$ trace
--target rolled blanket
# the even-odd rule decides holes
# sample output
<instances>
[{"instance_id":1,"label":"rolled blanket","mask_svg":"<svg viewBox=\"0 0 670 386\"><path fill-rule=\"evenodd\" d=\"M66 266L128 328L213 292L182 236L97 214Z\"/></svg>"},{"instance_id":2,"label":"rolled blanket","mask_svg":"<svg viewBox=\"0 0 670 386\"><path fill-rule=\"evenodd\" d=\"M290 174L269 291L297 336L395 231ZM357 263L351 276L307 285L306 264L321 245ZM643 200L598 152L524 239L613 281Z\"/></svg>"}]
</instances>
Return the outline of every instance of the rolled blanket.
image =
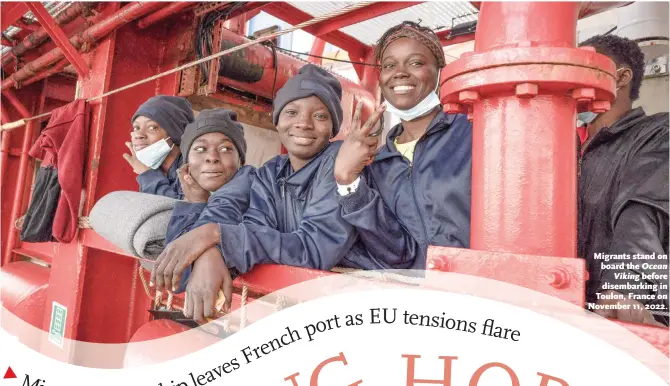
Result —
<instances>
[{"instance_id":1,"label":"rolled blanket","mask_svg":"<svg viewBox=\"0 0 670 386\"><path fill-rule=\"evenodd\" d=\"M94 206L89 216L89 222L93 230L110 242L132 255L142 259L155 260L164 249L167 229L174 206L178 200L161 196L129 191L115 191L104 196Z\"/></svg>"}]
</instances>

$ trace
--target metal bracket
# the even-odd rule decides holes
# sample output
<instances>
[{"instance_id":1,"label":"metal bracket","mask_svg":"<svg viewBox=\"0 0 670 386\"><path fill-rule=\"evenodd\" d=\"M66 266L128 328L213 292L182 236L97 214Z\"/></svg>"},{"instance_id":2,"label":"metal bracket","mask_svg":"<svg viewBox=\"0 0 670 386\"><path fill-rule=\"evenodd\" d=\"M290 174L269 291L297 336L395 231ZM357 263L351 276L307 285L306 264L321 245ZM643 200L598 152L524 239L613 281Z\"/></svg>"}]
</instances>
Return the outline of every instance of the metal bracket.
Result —
<instances>
[{"instance_id":1,"label":"metal bracket","mask_svg":"<svg viewBox=\"0 0 670 386\"><path fill-rule=\"evenodd\" d=\"M218 75L220 67L220 58L215 58L210 61L208 79L207 85L204 88L199 94L210 95L217 91L218 79ZM216 22L216 23L212 33L212 51L210 54L221 51L222 44L224 27L223 26L225 21L221 19Z\"/></svg>"},{"instance_id":2,"label":"metal bracket","mask_svg":"<svg viewBox=\"0 0 670 386\"><path fill-rule=\"evenodd\" d=\"M652 59L646 63L644 75L645 78L649 77L653 77L664 76L668 75L668 66L669 62L668 57L668 53L666 55Z\"/></svg>"},{"instance_id":3,"label":"metal bracket","mask_svg":"<svg viewBox=\"0 0 670 386\"><path fill-rule=\"evenodd\" d=\"M181 96L190 96L196 94L198 91L198 87L200 76L200 70L198 66L194 66L183 70L181 73L179 90L178 95Z\"/></svg>"}]
</instances>

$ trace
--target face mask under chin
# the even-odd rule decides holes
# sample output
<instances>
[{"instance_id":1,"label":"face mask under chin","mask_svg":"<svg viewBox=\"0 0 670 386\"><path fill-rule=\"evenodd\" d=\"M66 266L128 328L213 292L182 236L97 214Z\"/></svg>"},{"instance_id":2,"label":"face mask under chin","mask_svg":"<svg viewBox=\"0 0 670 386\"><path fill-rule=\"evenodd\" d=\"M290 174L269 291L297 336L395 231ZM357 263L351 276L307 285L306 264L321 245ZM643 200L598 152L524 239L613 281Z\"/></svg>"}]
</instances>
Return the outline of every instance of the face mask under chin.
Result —
<instances>
[{"instance_id":1,"label":"face mask under chin","mask_svg":"<svg viewBox=\"0 0 670 386\"><path fill-rule=\"evenodd\" d=\"M167 137L135 153L138 160L148 167L152 169L158 169L162 164L165 160L171 151L174 145L170 146L167 141Z\"/></svg>"},{"instance_id":2,"label":"face mask under chin","mask_svg":"<svg viewBox=\"0 0 670 386\"><path fill-rule=\"evenodd\" d=\"M436 91L431 91L424 99L412 108L405 110L398 109L388 101L386 102L387 106L386 112L387 111L397 116L404 121L412 121L428 114L436 107L440 105L440 100ZM439 87L439 76L438 78L436 89Z\"/></svg>"}]
</instances>

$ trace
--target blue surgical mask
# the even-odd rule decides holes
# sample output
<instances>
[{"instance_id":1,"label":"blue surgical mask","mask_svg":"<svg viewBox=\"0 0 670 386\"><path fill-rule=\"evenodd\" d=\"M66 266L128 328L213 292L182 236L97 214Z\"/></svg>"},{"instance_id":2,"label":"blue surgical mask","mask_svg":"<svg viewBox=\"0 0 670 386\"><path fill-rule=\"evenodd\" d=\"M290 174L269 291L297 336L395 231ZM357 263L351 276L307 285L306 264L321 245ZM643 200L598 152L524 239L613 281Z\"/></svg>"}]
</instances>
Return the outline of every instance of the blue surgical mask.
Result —
<instances>
[{"instance_id":1,"label":"blue surgical mask","mask_svg":"<svg viewBox=\"0 0 670 386\"><path fill-rule=\"evenodd\" d=\"M440 105L440 101L437 92L433 91L425 97L426 98L410 109L406 110L401 110L396 108L389 102L387 102L387 107L386 111L396 115L402 120L407 121L411 121L424 116L435 108L435 107ZM439 77L438 79L438 87L439 85Z\"/></svg>"},{"instance_id":2,"label":"blue surgical mask","mask_svg":"<svg viewBox=\"0 0 670 386\"><path fill-rule=\"evenodd\" d=\"M576 125L579 127L590 124L591 123L596 119L599 114L588 111L580 113L577 114L577 120ZM614 101L616 101L617 94L620 87L617 87L615 91L615 96ZM617 75L619 70L623 70L623 68L621 68L617 70Z\"/></svg>"},{"instance_id":3,"label":"blue surgical mask","mask_svg":"<svg viewBox=\"0 0 670 386\"><path fill-rule=\"evenodd\" d=\"M577 123L579 127L585 124L587 125L594 121L597 118L598 114L593 112L587 111L586 112L578 113L577 118L582 124Z\"/></svg>"},{"instance_id":4,"label":"blue surgical mask","mask_svg":"<svg viewBox=\"0 0 670 386\"><path fill-rule=\"evenodd\" d=\"M152 169L158 169L166 159L173 147L168 144L167 138L159 141L135 153L138 160L148 167Z\"/></svg>"}]
</instances>

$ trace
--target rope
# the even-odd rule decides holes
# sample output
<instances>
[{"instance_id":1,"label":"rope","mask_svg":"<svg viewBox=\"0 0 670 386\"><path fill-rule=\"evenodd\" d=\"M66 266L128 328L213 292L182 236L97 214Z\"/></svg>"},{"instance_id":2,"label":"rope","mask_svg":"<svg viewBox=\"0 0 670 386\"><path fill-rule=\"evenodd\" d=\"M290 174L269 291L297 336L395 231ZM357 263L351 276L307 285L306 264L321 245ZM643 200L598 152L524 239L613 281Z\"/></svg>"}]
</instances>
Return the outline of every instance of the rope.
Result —
<instances>
[{"instance_id":1,"label":"rope","mask_svg":"<svg viewBox=\"0 0 670 386\"><path fill-rule=\"evenodd\" d=\"M271 40L275 38L326 20L337 17L375 3L374 1L367 1L358 3L339 9L335 11L312 19L282 31L278 31L272 34L260 37L256 39L229 49L221 51L216 53L153 76L104 93L97 96L86 99L87 102L91 102L152 81L183 70L212 60L260 43ZM22 119L26 122L49 116L52 112L47 112L36 116ZM6 127L16 128L15 121L7 124L0 126L0 131L5 130L10 130Z\"/></svg>"},{"instance_id":2,"label":"rope","mask_svg":"<svg viewBox=\"0 0 670 386\"><path fill-rule=\"evenodd\" d=\"M14 226L16 230L22 230L23 223L25 218L25 215L24 215L20 217L14 222Z\"/></svg>"},{"instance_id":3,"label":"rope","mask_svg":"<svg viewBox=\"0 0 670 386\"><path fill-rule=\"evenodd\" d=\"M298 55L304 55L309 57L313 57L337 62L347 63L360 65L376 67L381 67L377 64L364 62L353 61L341 59L327 57L306 53L291 50L279 47L275 47L281 51L291 53Z\"/></svg>"},{"instance_id":4,"label":"rope","mask_svg":"<svg viewBox=\"0 0 670 386\"><path fill-rule=\"evenodd\" d=\"M172 308L174 297L174 295L171 291L168 295L168 300L167 298L166 306L167 310L171 310Z\"/></svg>"},{"instance_id":5,"label":"rope","mask_svg":"<svg viewBox=\"0 0 670 386\"><path fill-rule=\"evenodd\" d=\"M282 295L277 295L276 299L275 308L275 312L279 312L285 308L286 308L286 301L285 297L281 296Z\"/></svg>"},{"instance_id":6,"label":"rope","mask_svg":"<svg viewBox=\"0 0 670 386\"><path fill-rule=\"evenodd\" d=\"M245 328L247 324L247 320L246 307L248 292L248 288L245 284L242 289L240 308L240 330Z\"/></svg>"},{"instance_id":7,"label":"rope","mask_svg":"<svg viewBox=\"0 0 670 386\"><path fill-rule=\"evenodd\" d=\"M79 217L79 228L82 229L92 229L92 227L90 224L89 217L83 216L84 217Z\"/></svg>"},{"instance_id":8,"label":"rope","mask_svg":"<svg viewBox=\"0 0 670 386\"><path fill-rule=\"evenodd\" d=\"M146 294L150 299L152 298L149 287L144 274L145 270L140 264L139 269L139 275Z\"/></svg>"},{"instance_id":9,"label":"rope","mask_svg":"<svg viewBox=\"0 0 670 386\"><path fill-rule=\"evenodd\" d=\"M394 282L416 286L423 284L423 279L410 277L392 273L360 270L351 268L335 267L330 270L335 273L348 274L355 277L378 280L385 282Z\"/></svg>"}]
</instances>

